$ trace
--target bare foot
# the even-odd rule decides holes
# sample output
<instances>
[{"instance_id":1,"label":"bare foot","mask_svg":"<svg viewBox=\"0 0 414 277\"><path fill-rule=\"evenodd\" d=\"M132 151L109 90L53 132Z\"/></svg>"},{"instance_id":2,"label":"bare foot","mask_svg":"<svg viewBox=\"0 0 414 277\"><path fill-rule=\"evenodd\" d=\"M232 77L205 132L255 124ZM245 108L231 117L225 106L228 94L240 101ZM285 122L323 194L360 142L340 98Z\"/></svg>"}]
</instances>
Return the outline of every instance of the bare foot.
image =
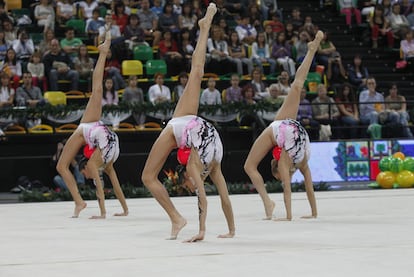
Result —
<instances>
[{"instance_id":1,"label":"bare foot","mask_svg":"<svg viewBox=\"0 0 414 277\"><path fill-rule=\"evenodd\" d=\"M98 48L99 52L106 53L109 51L111 44L111 34L110 30L106 30L105 35L105 39L103 43L98 46Z\"/></svg>"},{"instance_id":2,"label":"bare foot","mask_svg":"<svg viewBox=\"0 0 414 277\"><path fill-rule=\"evenodd\" d=\"M285 218L274 218L273 221L291 221L291 219Z\"/></svg>"},{"instance_id":3,"label":"bare foot","mask_svg":"<svg viewBox=\"0 0 414 277\"><path fill-rule=\"evenodd\" d=\"M204 18L200 19L198 23L200 27L200 29L203 28L209 28L213 19L213 18L217 11L217 7L216 6L214 3L210 3L208 7L205 15Z\"/></svg>"},{"instance_id":4,"label":"bare foot","mask_svg":"<svg viewBox=\"0 0 414 277\"><path fill-rule=\"evenodd\" d=\"M75 204L74 214L73 214L72 218L78 218L81 211L86 208L87 204L84 202L80 203L82 204Z\"/></svg>"},{"instance_id":5,"label":"bare foot","mask_svg":"<svg viewBox=\"0 0 414 277\"><path fill-rule=\"evenodd\" d=\"M218 235L218 238L233 238L235 234L234 232L230 232L230 233Z\"/></svg>"},{"instance_id":6,"label":"bare foot","mask_svg":"<svg viewBox=\"0 0 414 277\"><path fill-rule=\"evenodd\" d=\"M306 215L308 216L303 216L300 218L305 219L312 219L317 218L317 216L311 215Z\"/></svg>"},{"instance_id":7,"label":"bare foot","mask_svg":"<svg viewBox=\"0 0 414 277\"><path fill-rule=\"evenodd\" d=\"M316 52L319 46L322 39L323 39L324 35L322 31L318 31L316 35L314 40L308 43L308 48L310 51L314 51Z\"/></svg>"},{"instance_id":8,"label":"bare foot","mask_svg":"<svg viewBox=\"0 0 414 277\"><path fill-rule=\"evenodd\" d=\"M171 234L170 238L167 239L171 240L176 240L178 235L178 234L181 230L187 223L187 221L183 218L181 218L178 223L173 223L172 226Z\"/></svg>"},{"instance_id":9,"label":"bare foot","mask_svg":"<svg viewBox=\"0 0 414 277\"><path fill-rule=\"evenodd\" d=\"M104 219L107 217L105 215L102 215L98 216L92 216L88 219Z\"/></svg>"},{"instance_id":10,"label":"bare foot","mask_svg":"<svg viewBox=\"0 0 414 277\"><path fill-rule=\"evenodd\" d=\"M114 216L126 216L130 213L127 211L126 211L122 213L115 213Z\"/></svg>"},{"instance_id":11,"label":"bare foot","mask_svg":"<svg viewBox=\"0 0 414 277\"><path fill-rule=\"evenodd\" d=\"M271 220L272 218L273 212L275 207L275 203L274 201L270 201L270 205L266 205L265 203L265 209L266 217L262 220Z\"/></svg>"}]
</instances>

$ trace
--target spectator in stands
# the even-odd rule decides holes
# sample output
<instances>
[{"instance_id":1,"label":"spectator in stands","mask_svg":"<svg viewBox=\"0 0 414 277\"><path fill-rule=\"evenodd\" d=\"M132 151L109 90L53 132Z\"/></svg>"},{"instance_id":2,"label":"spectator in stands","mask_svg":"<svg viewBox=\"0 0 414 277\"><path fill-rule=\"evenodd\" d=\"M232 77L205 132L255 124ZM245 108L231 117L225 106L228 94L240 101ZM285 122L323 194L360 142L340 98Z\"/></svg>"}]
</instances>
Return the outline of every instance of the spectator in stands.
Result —
<instances>
[{"instance_id":1,"label":"spectator in stands","mask_svg":"<svg viewBox=\"0 0 414 277\"><path fill-rule=\"evenodd\" d=\"M365 0L361 1L357 1L363 3L360 3L361 15L366 16L367 20L373 14L375 7L379 1L375 0Z\"/></svg>"},{"instance_id":2,"label":"spectator in stands","mask_svg":"<svg viewBox=\"0 0 414 277\"><path fill-rule=\"evenodd\" d=\"M236 31L232 31L230 35L230 40L228 49L230 58L230 62L231 61L236 64L237 68L237 72L239 75L243 75L243 65L247 66L248 75L249 73L250 75L253 69L253 64L252 60L247 57L247 53L246 53L244 45L240 42L239 37Z\"/></svg>"},{"instance_id":3,"label":"spectator in stands","mask_svg":"<svg viewBox=\"0 0 414 277\"><path fill-rule=\"evenodd\" d=\"M34 47L33 41L29 36L24 28L20 29L19 28L17 35L18 39L14 40L12 46L16 53L17 60L21 62L23 68L26 68L26 66L31 56L34 52L35 48Z\"/></svg>"},{"instance_id":4,"label":"spectator in stands","mask_svg":"<svg viewBox=\"0 0 414 277\"><path fill-rule=\"evenodd\" d=\"M296 62L297 64L301 64L307 52L308 48L307 44L308 44L309 41L311 41L310 35L304 30L302 30L299 34L299 38L293 46L296 51ZM315 68L316 66L316 60L314 57L314 59L311 66L311 70Z\"/></svg>"},{"instance_id":5,"label":"spectator in stands","mask_svg":"<svg viewBox=\"0 0 414 277\"><path fill-rule=\"evenodd\" d=\"M143 90L139 87L138 86L138 77L135 75L130 75L128 79L128 85L125 89L123 94L122 95L122 103L130 105L142 104L145 103ZM137 113L133 112L133 117L138 125L140 125L144 124L145 120L145 114L141 113Z\"/></svg>"},{"instance_id":6,"label":"spectator in stands","mask_svg":"<svg viewBox=\"0 0 414 277\"><path fill-rule=\"evenodd\" d=\"M5 34L4 30L0 29L0 62L1 64L4 60L5 59L8 47L9 47L5 39Z\"/></svg>"},{"instance_id":7,"label":"spectator in stands","mask_svg":"<svg viewBox=\"0 0 414 277\"><path fill-rule=\"evenodd\" d=\"M232 74L230 80L231 86L226 89L225 96L225 102L228 103L240 102L243 100L242 91L241 93L242 90L239 84L240 84L240 78L238 74Z\"/></svg>"},{"instance_id":8,"label":"spectator in stands","mask_svg":"<svg viewBox=\"0 0 414 277\"><path fill-rule=\"evenodd\" d=\"M267 24L266 23L264 27L265 33L265 40L268 45L269 45L269 49L272 49L274 41L275 41L276 37L276 33L273 32L272 27L271 25Z\"/></svg>"},{"instance_id":9,"label":"spectator in stands","mask_svg":"<svg viewBox=\"0 0 414 277\"><path fill-rule=\"evenodd\" d=\"M15 94L15 90L10 86L10 79L8 75L4 72L0 72L0 109L6 107L10 107L14 105Z\"/></svg>"},{"instance_id":10,"label":"spectator in stands","mask_svg":"<svg viewBox=\"0 0 414 277\"><path fill-rule=\"evenodd\" d=\"M290 77L294 77L296 73L296 64L294 60L292 58L292 46L288 43L286 41L285 33L283 32L279 32L281 33L278 33L275 41L272 48L272 58L273 58L282 66L284 70L288 72Z\"/></svg>"},{"instance_id":11,"label":"spectator in stands","mask_svg":"<svg viewBox=\"0 0 414 277\"><path fill-rule=\"evenodd\" d=\"M317 59L318 63L322 65L327 69L328 67L329 58L331 58L333 54L333 53L337 52L336 48L332 41L330 40L328 32L324 32L324 37L321 42L317 53Z\"/></svg>"},{"instance_id":12,"label":"spectator in stands","mask_svg":"<svg viewBox=\"0 0 414 277\"><path fill-rule=\"evenodd\" d=\"M102 106L110 105L108 106L114 105L118 105L119 101L118 94L114 87L114 84L112 79L110 78L105 78L103 82L104 84L103 89Z\"/></svg>"},{"instance_id":13,"label":"spectator in stands","mask_svg":"<svg viewBox=\"0 0 414 277\"><path fill-rule=\"evenodd\" d=\"M210 59L211 60L207 63L207 67L210 68L210 72L214 72L218 74L223 74L228 72L232 72L235 64L231 62L228 50L228 46L227 42L224 38L223 30L218 26L212 26L211 31L211 35L208 39L207 43L207 47Z\"/></svg>"},{"instance_id":14,"label":"spectator in stands","mask_svg":"<svg viewBox=\"0 0 414 277\"><path fill-rule=\"evenodd\" d=\"M298 31L300 31L304 30L305 31L308 33L311 38L315 37L316 34L319 29L319 27L313 23L312 17L308 15L305 18L303 27Z\"/></svg>"},{"instance_id":15,"label":"spectator in stands","mask_svg":"<svg viewBox=\"0 0 414 277\"><path fill-rule=\"evenodd\" d=\"M408 21L410 25L411 30L414 30L414 2L413 5L412 5L410 13L406 16Z\"/></svg>"},{"instance_id":16,"label":"spectator in stands","mask_svg":"<svg viewBox=\"0 0 414 277\"><path fill-rule=\"evenodd\" d=\"M261 98L262 97L269 94L268 93L267 91L268 85L262 80L263 78L263 73L260 68L257 67L253 69L251 76L251 81L250 83L253 87L253 89L255 93L255 97Z\"/></svg>"},{"instance_id":17,"label":"spectator in stands","mask_svg":"<svg viewBox=\"0 0 414 277\"><path fill-rule=\"evenodd\" d=\"M345 69L341 56L338 52L334 52L331 57L328 58L328 66L326 72L326 74L330 89L336 92L337 89L348 79L347 72Z\"/></svg>"},{"instance_id":18,"label":"spectator in stands","mask_svg":"<svg viewBox=\"0 0 414 277\"><path fill-rule=\"evenodd\" d=\"M238 14L240 15L246 13L248 5L248 0L225 0L224 3L225 8L232 14Z\"/></svg>"},{"instance_id":19,"label":"spectator in stands","mask_svg":"<svg viewBox=\"0 0 414 277\"><path fill-rule=\"evenodd\" d=\"M270 66L269 74L272 75L275 73L276 69L276 62L270 55L270 50L269 45L266 41L265 34L265 32L259 32L256 40L252 45L251 58L254 65L259 67L260 68L262 72L264 72L263 63L268 63Z\"/></svg>"},{"instance_id":20,"label":"spectator in stands","mask_svg":"<svg viewBox=\"0 0 414 277\"><path fill-rule=\"evenodd\" d=\"M183 57L179 50L177 42L173 37L172 33L169 29L163 32L163 37L159 44L159 52L160 58L165 60L167 65L167 74L170 76L177 76L180 72L184 71L186 65Z\"/></svg>"},{"instance_id":21,"label":"spectator in stands","mask_svg":"<svg viewBox=\"0 0 414 277\"><path fill-rule=\"evenodd\" d=\"M280 95L284 96L288 95L291 89L289 75L287 71L282 71L278 77L278 88L280 92Z\"/></svg>"},{"instance_id":22,"label":"spectator in stands","mask_svg":"<svg viewBox=\"0 0 414 277\"><path fill-rule=\"evenodd\" d=\"M386 37L387 41L388 47L391 48L394 46L394 36L392 31L390 27L389 21L385 15L384 14L384 7L381 5L376 5L374 11L373 15L370 18L369 22L371 30L372 46L374 49L378 47L378 40L379 36Z\"/></svg>"},{"instance_id":23,"label":"spectator in stands","mask_svg":"<svg viewBox=\"0 0 414 277\"><path fill-rule=\"evenodd\" d=\"M115 25L119 26L119 27L121 34L125 34L124 33L125 28L128 23L128 16L125 11L125 4L121 1L116 1L115 4L114 11L112 15L112 19Z\"/></svg>"},{"instance_id":24,"label":"spectator in stands","mask_svg":"<svg viewBox=\"0 0 414 277\"><path fill-rule=\"evenodd\" d=\"M179 0L172 0L173 14L175 14L177 17L182 14L182 9L181 2L183 1Z\"/></svg>"},{"instance_id":25,"label":"spectator in stands","mask_svg":"<svg viewBox=\"0 0 414 277\"><path fill-rule=\"evenodd\" d=\"M346 23L348 27L352 27L352 15L354 15L357 24L360 25L362 21L361 16L361 11L358 9L356 1L352 0L338 0L337 2L339 6L340 12L340 13L345 15L346 19Z\"/></svg>"},{"instance_id":26,"label":"spectator in stands","mask_svg":"<svg viewBox=\"0 0 414 277\"><path fill-rule=\"evenodd\" d=\"M360 122L365 125L377 124L381 122L379 122L379 114L385 111L384 98L382 94L376 91L376 80L372 77L367 77L367 89L360 92L359 97L359 102ZM394 123L398 123L399 119L398 114L388 113L387 116L381 123L385 123L387 122Z\"/></svg>"},{"instance_id":27,"label":"spectator in stands","mask_svg":"<svg viewBox=\"0 0 414 277\"><path fill-rule=\"evenodd\" d=\"M347 74L348 72L348 79L351 85L352 85L359 91L360 91L366 88L366 80L369 75L369 72L367 68L363 65L361 56L360 54L356 54L353 59L353 63L348 65Z\"/></svg>"},{"instance_id":28,"label":"spectator in stands","mask_svg":"<svg viewBox=\"0 0 414 277\"><path fill-rule=\"evenodd\" d=\"M339 118L340 114L337 107L335 102L332 98L327 95L327 89L324 84L319 84L317 88L318 92L318 96L312 101L312 110L313 118L319 122L322 125L333 127L339 126ZM325 134L320 134L320 140L329 140L329 137L325 136ZM335 134L334 137L338 137ZM321 130L323 127L321 125Z\"/></svg>"},{"instance_id":29,"label":"spectator in stands","mask_svg":"<svg viewBox=\"0 0 414 277\"><path fill-rule=\"evenodd\" d=\"M169 87L168 87L164 85L164 75L160 73L156 73L154 76L155 84L150 87L148 91L148 94L149 100L153 105L165 102L171 102L171 93Z\"/></svg>"},{"instance_id":30,"label":"spectator in stands","mask_svg":"<svg viewBox=\"0 0 414 277\"><path fill-rule=\"evenodd\" d=\"M39 51L35 51L32 55L27 66L27 71L31 73L32 77L32 84L37 87L38 87L44 90L42 91L47 91L47 81L45 75L45 70L44 65L42 61L41 53Z\"/></svg>"},{"instance_id":31,"label":"spectator in stands","mask_svg":"<svg viewBox=\"0 0 414 277\"><path fill-rule=\"evenodd\" d=\"M73 3L73 0L58 0L56 4L56 22L61 26L65 26L67 21L71 19L76 17L76 9Z\"/></svg>"},{"instance_id":32,"label":"spectator in stands","mask_svg":"<svg viewBox=\"0 0 414 277\"><path fill-rule=\"evenodd\" d=\"M409 115L406 109L407 107L406 100L404 96L399 94L398 91L398 87L396 83L392 83L390 88L389 90L389 94L385 99L385 109L391 112L396 113L398 114L399 118L399 122L403 127L403 133L404 137L414 138L413 137L413 135L410 129L409 123L408 123L410 119Z\"/></svg>"},{"instance_id":33,"label":"spectator in stands","mask_svg":"<svg viewBox=\"0 0 414 277\"><path fill-rule=\"evenodd\" d=\"M250 45L256 40L257 35L257 31L254 26L250 24L250 18L248 14L243 14L238 21L238 25L234 28L238 36L238 38L241 42L245 44Z\"/></svg>"},{"instance_id":34,"label":"spectator in stands","mask_svg":"<svg viewBox=\"0 0 414 277\"><path fill-rule=\"evenodd\" d=\"M401 13L401 5L397 2L392 5L392 12L389 16L390 26L394 35L401 39L405 38L405 34L410 28L410 26L408 21L406 17L402 14Z\"/></svg>"},{"instance_id":35,"label":"spectator in stands","mask_svg":"<svg viewBox=\"0 0 414 277\"><path fill-rule=\"evenodd\" d=\"M282 13L281 12L278 8L277 0L264 0L260 1L260 6L262 11L263 17L264 15L264 20L267 20L270 14L273 13L277 12L281 16Z\"/></svg>"},{"instance_id":36,"label":"spectator in stands","mask_svg":"<svg viewBox=\"0 0 414 277\"><path fill-rule=\"evenodd\" d=\"M382 3L381 3L384 9L384 15L385 17L389 17L391 15L392 11L392 0L382 0Z\"/></svg>"},{"instance_id":37,"label":"spectator in stands","mask_svg":"<svg viewBox=\"0 0 414 277\"><path fill-rule=\"evenodd\" d=\"M140 26L139 17L135 14L131 14L129 17L128 25L126 26L124 30L124 34L125 42L128 43L130 51L131 50L133 50L135 46L140 45L144 45L149 46L149 45L145 40L145 33L144 29Z\"/></svg>"},{"instance_id":38,"label":"spectator in stands","mask_svg":"<svg viewBox=\"0 0 414 277\"><path fill-rule=\"evenodd\" d=\"M19 87L17 88L16 93L16 105L18 106L22 106L35 107L35 106L44 104L45 100L44 99L41 91L40 88L32 85L32 76L30 72L26 72L24 73L23 74L23 84Z\"/></svg>"},{"instance_id":39,"label":"spectator in stands","mask_svg":"<svg viewBox=\"0 0 414 277\"><path fill-rule=\"evenodd\" d=\"M280 14L276 12L272 13L271 12L269 16L271 20L268 20L264 22L264 27L266 28L267 25L270 25L272 29L272 32L277 34L281 32L284 32L285 28L284 24L283 23L280 18Z\"/></svg>"},{"instance_id":40,"label":"spectator in stands","mask_svg":"<svg viewBox=\"0 0 414 277\"><path fill-rule=\"evenodd\" d=\"M158 29L158 17L150 8L149 0L142 0L141 3L141 9L138 10L138 16L140 20L140 26L144 29L145 33L147 39L152 41L151 45L153 46L157 46L158 45L161 38L161 33Z\"/></svg>"},{"instance_id":41,"label":"spectator in stands","mask_svg":"<svg viewBox=\"0 0 414 277\"><path fill-rule=\"evenodd\" d=\"M179 31L178 16L173 13L173 8L172 3L167 2L164 6L163 13L159 16L158 20L158 24L159 28L163 33L167 31L169 31L173 34L175 35L179 33Z\"/></svg>"},{"instance_id":42,"label":"spectator in stands","mask_svg":"<svg viewBox=\"0 0 414 277\"><path fill-rule=\"evenodd\" d=\"M178 77L178 83L173 89L173 98L174 102L177 102L182 95L184 91L184 89L188 81L188 73L186 72L181 72Z\"/></svg>"},{"instance_id":43,"label":"spectator in stands","mask_svg":"<svg viewBox=\"0 0 414 277\"><path fill-rule=\"evenodd\" d=\"M247 85L243 86L241 93L243 98L242 102L243 102L246 104L253 105L251 104L256 104L255 98L255 94L253 86L250 84L245 84ZM251 125L249 124L240 124L243 125Z\"/></svg>"},{"instance_id":44,"label":"spectator in stands","mask_svg":"<svg viewBox=\"0 0 414 277\"><path fill-rule=\"evenodd\" d=\"M299 32L300 28L302 28L304 24L304 20L301 15L301 11L299 7L295 6L297 7L293 7L289 21L293 26L293 30L297 32Z\"/></svg>"},{"instance_id":45,"label":"spectator in stands","mask_svg":"<svg viewBox=\"0 0 414 277\"><path fill-rule=\"evenodd\" d=\"M110 49L107 54L106 63L105 61L104 77L107 78L112 78L114 85L115 90L123 89L126 85L123 77L121 73L121 71L120 64L117 58L112 55L112 51Z\"/></svg>"},{"instance_id":46,"label":"spectator in stands","mask_svg":"<svg viewBox=\"0 0 414 277\"><path fill-rule=\"evenodd\" d=\"M2 0L0 2L0 26L2 26L2 22L5 21L12 20L14 19L10 17L8 13L7 3L6 3Z\"/></svg>"},{"instance_id":47,"label":"spectator in stands","mask_svg":"<svg viewBox=\"0 0 414 277\"><path fill-rule=\"evenodd\" d=\"M1 69L9 75L11 82L12 87L15 89L19 86L19 82L22 76L22 69L20 61L17 60L16 54L15 50L12 47L7 50L5 59Z\"/></svg>"},{"instance_id":48,"label":"spectator in stands","mask_svg":"<svg viewBox=\"0 0 414 277\"><path fill-rule=\"evenodd\" d=\"M259 32L264 30L263 26L263 22L265 19L257 3L253 1L250 1L250 3L248 7L248 14L250 19L249 21L258 33ZM267 16L266 14L266 18L267 20Z\"/></svg>"},{"instance_id":49,"label":"spectator in stands","mask_svg":"<svg viewBox=\"0 0 414 277\"><path fill-rule=\"evenodd\" d=\"M54 8L52 4L49 0L40 0L38 6L37 4L34 10L34 16L36 20L39 27L43 27L45 29L42 31L47 31L45 30L50 29L54 30L55 18L55 12Z\"/></svg>"},{"instance_id":50,"label":"spectator in stands","mask_svg":"<svg viewBox=\"0 0 414 277\"><path fill-rule=\"evenodd\" d=\"M12 45L13 41L17 39L17 34L12 22L13 21L8 20L4 20L6 21L3 21L3 30L5 34L5 38L6 42L8 45Z\"/></svg>"},{"instance_id":51,"label":"spectator in stands","mask_svg":"<svg viewBox=\"0 0 414 277\"><path fill-rule=\"evenodd\" d=\"M407 17L407 15L411 12L412 8L412 5L413 1L411 0L400 0L401 9L400 12L401 14Z\"/></svg>"},{"instance_id":52,"label":"spectator in stands","mask_svg":"<svg viewBox=\"0 0 414 277\"><path fill-rule=\"evenodd\" d=\"M91 78L95 63L94 59L91 58L88 53L88 49L87 49L86 45L83 44L79 47L78 52L76 57L75 57L73 62L75 70L78 71L80 79L85 80L87 81L88 85L88 91L91 91Z\"/></svg>"},{"instance_id":53,"label":"spectator in stands","mask_svg":"<svg viewBox=\"0 0 414 277\"><path fill-rule=\"evenodd\" d=\"M98 1L94 0L83 0L85 1L80 1L78 5L79 5L80 9L80 18L85 20L86 21L87 21L92 18L93 12L93 11L99 7Z\"/></svg>"},{"instance_id":54,"label":"spectator in stands","mask_svg":"<svg viewBox=\"0 0 414 277\"><path fill-rule=\"evenodd\" d=\"M113 22L112 15L108 10L105 16L105 25L100 27L98 30L99 34L95 43L96 46L100 44L100 42L103 38L106 31L107 26L109 26L111 34L111 48L113 53L114 51L114 46L116 46L119 44L124 43L124 38L121 33L120 28L120 27Z\"/></svg>"},{"instance_id":55,"label":"spectator in stands","mask_svg":"<svg viewBox=\"0 0 414 277\"><path fill-rule=\"evenodd\" d=\"M286 95L283 94L281 90L281 86L277 83L276 83L269 85L269 97L266 97L265 100L266 101L270 102L275 105L275 107L279 108L282 104L284 100Z\"/></svg>"},{"instance_id":56,"label":"spectator in stands","mask_svg":"<svg viewBox=\"0 0 414 277\"><path fill-rule=\"evenodd\" d=\"M406 33L405 38L405 39L401 41L400 46L400 48L402 52L404 60L407 61L408 65L408 67L414 69L414 45L413 32L414 31L410 30Z\"/></svg>"},{"instance_id":57,"label":"spectator in stands","mask_svg":"<svg viewBox=\"0 0 414 277\"><path fill-rule=\"evenodd\" d=\"M153 4L151 8L149 9L152 11L158 16L163 12L163 4L161 0L153 0L152 2Z\"/></svg>"},{"instance_id":58,"label":"spectator in stands","mask_svg":"<svg viewBox=\"0 0 414 277\"><path fill-rule=\"evenodd\" d=\"M192 36L195 34L196 28L197 17L193 12L191 3L187 2L183 4L182 12L178 17L178 25L180 30L187 28Z\"/></svg>"},{"instance_id":59,"label":"spectator in stands","mask_svg":"<svg viewBox=\"0 0 414 277\"><path fill-rule=\"evenodd\" d=\"M138 86L138 77L135 75L130 75L128 79L128 85L125 89L123 94L122 95L122 102L125 103L131 104L144 103L144 95L143 90L139 87Z\"/></svg>"},{"instance_id":60,"label":"spectator in stands","mask_svg":"<svg viewBox=\"0 0 414 277\"><path fill-rule=\"evenodd\" d=\"M42 55L42 57L48 53L51 49L51 43L54 38L55 40L55 35L53 30L49 29L44 33L43 37L44 37L42 41L39 43L38 47L37 47L40 52Z\"/></svg>"},{"instance_id":61,"label":"spectator in stands","mask_svg":"<svg viewBox=\"0 0 414 277\"><path fill-rule=\"evenodd\" d=\"M216 88L216 82L214 78L210 77L208 80L207 84L207 88L203 90L203 91L200 98L200 104L203 105L218 105L222 104L221 95L221 94Z\"/></svg>"},{"instance_id":62,"label":"spectator in stands","mask_svg":"<svg viewBox=\"0 0 414 277\"><path fill-rule=\"evenodd\" d=\"M51 51L44 56L43 61L45 68L45 72L49 82L49 86L50 90L54 91L58 91L58 80L66 80L70 81L71 90L78 90L79 78L79 74L76 70L72 69L73 65L71 60L69 56L63 51L60 49L59 42L56 38L51 41Z\"/></svg>"},{"instance_id":63,"label":"spectator in stands","mask_svg":"<svg viewBox=\"0 0 414 277\"><path fill-rule=\"evenodd\" d=\"M288 20L285 24L285 32L286 40L289 44L294 45L298 40L298 32L294 30L293 24L289 21Z\"/></svg>"},{"instance_id":64,"label":"spectator in stands","mask_svg":"<svg viewBox=\"0 0 414 277\"><path fill-rule=\"evenodd\" d=\"M348 83L344 83L338 91L337 96L335 100L340 114L340 120L341 124L347 127L347 132L343 132L349 134L348 138L352 138L353 139L358 138L359 113L358 110L357 99L354 91L352 85Z\"/></svg>"},{"instance_id":65,"label":"spectator in stands","mask_svg":"<svg viewBox=\"0 0 414 277\"><path fill-rule=\"evenodd\" d=\"M319 139L319 132L320 126L319 122L313 119L312 108L311 104L307 98L306 100L306 97L307 93L306 88L302 88L300 98L300 102L297 117L297 122L298 120L301 124L307 131L309 135L311 140L314 141Z\"/></svg>"},{"instance_id":66,"label":"spectator in stands","mask_svg":"<svg viewBox=\"0 0 414 277\"><path fill-rule=\"evenodd\" d=\"M65 38L63 38L60 42L61 49L67 54L68 54L72 61L74 61L74 59L77 55L79 51L80 46L83 45L83 41L80 39L75 37L75 30L73 27L69 26L70 27L66 27L65 34Z\"/></svg>"},{"instance_id":67,"label":"spectator in stands","mask_svg":"<svg viewBox=\"0 0 414 277\"><path fill-rule=\"evenodd\" d=\"M191 36L191 35L190 31L186 28L182 28L180 34L180 38L178 42L179 46L179 52L182 56L183 58L184 70L186 71L190 71L191 67L191 63L192 57L194 50L194 42Z\"/></svg>"},{"instance_id":68,"label":"spectator in stands","mask_svg":"<svg viewBox=\"0 0 414 277\"><path fill-rule=\"evenodd\" d=\"M92 18L89 20L88 21L86 27L86 32L88 35L90 41L93 41L94 44L99 34L99 28L103 27L105 25L105 21L100 17L100 12L99 8L97 8L93 10L92 14Z\"/></svg>"}]
</instances>

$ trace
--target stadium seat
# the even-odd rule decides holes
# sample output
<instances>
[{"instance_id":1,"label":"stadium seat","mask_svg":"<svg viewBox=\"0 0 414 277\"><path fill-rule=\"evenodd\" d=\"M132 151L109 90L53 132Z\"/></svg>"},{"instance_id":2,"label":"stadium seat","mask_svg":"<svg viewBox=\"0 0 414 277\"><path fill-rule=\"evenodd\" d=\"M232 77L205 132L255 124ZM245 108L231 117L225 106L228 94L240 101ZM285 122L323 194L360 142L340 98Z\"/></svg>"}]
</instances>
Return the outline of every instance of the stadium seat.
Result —
<instances>
[{"instance_id":1,"label":"stadium seat","mask_svg":"<svg viewBox=\"0 0 414 277\"><path fill-rule=\"evenodd\" d=\"M49 125L44 124L41 124L34 126L28 129L28 133L33 134L52 134L53 132L53 127Z\"/></svg>"},{"instance_id":2,"label":"stadium seat","mask_svg":"<svg viewBox=\"0 0 414 277\"><path fill-rule=\"evenodd\" d=\"M165 61L160 59L151 59L153 60L148 60L146 63L146 75L155 75L156 73L167 74L167 66Z\"/></svg>"},{"instance_id":3,"label":"stadium seat","mask_svg":"<svg viewBox=\"0 0 414 277\"><path fill-rule=\"evenodd\" d=\"M77 36L81 36L85 35L85 30L86 24L84 20L78 19L71 19L67 21L65 25L68 27L70 27L69 26L74 28Z\"/></svg>"},{"instance_id":4,"label":"stadium seat","mask_svg":"<svg viewBox=\"0 0 414 277\"><path fill-rule=\"evenodd\" d=\"M135 75L139 76L143 75L143 65L141 61L137 60L124 60L122 63L122 75L125 76Z\"/></svg>"},{"instance_id":5,"label":"stadium seat","mask_svg":"<svg viewBox=\"0 0 414 277\"><path fill-rule=\"evenodd\" d=\"M20 125L11 125L9 126L3 130L6 135L13 135L22 134L26 134L26 128Z\"/></svg>"},{"instance_id":6,"label":"stadium seat","mask_svg":"<svg viewBox=\"0 0 414 277\"><path fill-rule=\"evenodd\" d=\"M49 103L54 106L59 105L66 105L67 101L66 95L64 92L60 91L48 91L44 93L44 97L48 102Z\"/></svg>"},{"instance_id":7,"label":"stadium seat","mask_svg":"<svg viewBox=\"0 0 414 277\"><path fill-rule=\"evenodd\" d=\"M77 124L69 123L68 124L64 124L60 126L55 128L55 132L58 133L72 133L76 130L78 126Z\"/></svg>"},{"instance_id":8,"label":"stadium seat","mask_svg":"<svg viewBox=\"0 0 414 277\"><path fill-rule=\"evenodd\" d=\"M8 11L9 10L21 9L22 7L22 0L6 0Z\"/></svg>"},{"instance_id":9,"label":"stadium seat","mask_svg":"<svg viewBox=\"0 0 414 277\"><path fill-rule=\"evenodd\" d=\"M319 73L315 72L309 72L305 81L305 87L307 87L309 92L312 93L316 93L317 91L317 87L322 81L321 75Z\"/></svg>"},{"instance_id":10,"label":"stadium seat","mask_svg":"<svg viewBox=\"0 0 414 277\"><path fill-rule=\"evenodd\" d=\"M133 54L134 60L139 60L143 62L144 62L148 60L152 60L154 58L153 51L152 47L145 45L136 45L133 50Z\"/></svg>"}]
</instances>

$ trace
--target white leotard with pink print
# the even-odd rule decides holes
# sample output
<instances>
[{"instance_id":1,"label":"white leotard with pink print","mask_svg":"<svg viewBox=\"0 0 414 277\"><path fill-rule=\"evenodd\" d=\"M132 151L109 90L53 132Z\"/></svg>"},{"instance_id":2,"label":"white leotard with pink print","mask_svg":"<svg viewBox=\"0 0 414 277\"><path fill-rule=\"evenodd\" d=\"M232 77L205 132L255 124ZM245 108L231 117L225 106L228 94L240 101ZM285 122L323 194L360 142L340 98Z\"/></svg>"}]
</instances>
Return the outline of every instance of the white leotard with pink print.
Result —
<instances>
[{"instance_id":1,"label":"white leotard with pink print","mask_svg":"<svg viewBox=\"0 0 414 277\"><path fill-rule=\"evenodd\" d=\"M102 155L102 159L105 164L116 161L118 157L120 152L119 147L119 141L118 136L100 121L97 122L81 123L78 128L82 128L84 138L87 143L90 147L94 148L98 147L101 151Z\"/></svg>"},{"instance_id":2,"label":"white leotard with pink print","mask_svg":"<svg viewBox=\"0 0 414 277\"><path fill-rule=\"evenodd\" d=\"M277 120L271 123L268 127L272 128L274 138L278 146L284 149L292 160L293 164L295 165L301 162L306 157L308 160L310 156L310 142L308 134L306 130L298 121L291 119L287 119L283 120Z\"/></svg>"},{"instance_id":3,"label":"white leotard with pink print","mask_svg":"<svg viewBox=\"0 0 414 277\"><path fill-rule=\"evenodd\" d=\"M204 170L202 174L203 175L207 174L210 163L213 161L221 162L223 155L223 146L219 134L212 124L200 117L193 115L189 115L187 116L177 117L170 120L167 125L172 127L176 142L178 147L193 147L198 151L200 159L204 166Z\"/></svg>"}]
</instances>

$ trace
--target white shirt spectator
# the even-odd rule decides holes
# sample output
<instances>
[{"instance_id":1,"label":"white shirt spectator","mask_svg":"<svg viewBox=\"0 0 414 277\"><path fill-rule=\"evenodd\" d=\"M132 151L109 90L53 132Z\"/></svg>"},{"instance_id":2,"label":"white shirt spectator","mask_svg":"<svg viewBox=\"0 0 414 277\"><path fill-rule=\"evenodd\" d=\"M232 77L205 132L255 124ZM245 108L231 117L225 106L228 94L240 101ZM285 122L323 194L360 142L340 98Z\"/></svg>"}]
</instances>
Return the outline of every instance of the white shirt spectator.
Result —
<instances>
[{"instance_id":1,"label":"white shirt spectator","mask_svg":"<svg viewBox=\"0 0 414 277\"><path fill-rule=\"evenodd\" d=\"M169 103L171 100L171 93L169 87L162 85L161 87L157 84L155 84L151 86L148 91L149 100L152 104L156 104L156 103L168 101Z\"/></svg>"}]
</instances>

